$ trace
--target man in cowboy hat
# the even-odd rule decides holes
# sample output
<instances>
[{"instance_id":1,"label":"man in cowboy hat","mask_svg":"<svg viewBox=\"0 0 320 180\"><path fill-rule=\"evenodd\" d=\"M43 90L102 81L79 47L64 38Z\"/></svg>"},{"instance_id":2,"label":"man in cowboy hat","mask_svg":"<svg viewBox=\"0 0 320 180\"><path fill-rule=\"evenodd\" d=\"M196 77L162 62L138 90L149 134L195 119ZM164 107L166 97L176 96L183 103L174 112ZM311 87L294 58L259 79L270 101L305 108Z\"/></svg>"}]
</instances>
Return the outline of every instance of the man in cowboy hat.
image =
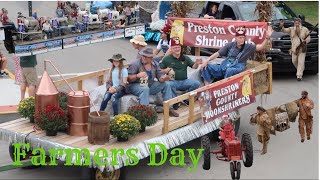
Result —
<instances>
[{"instance_id":1,"label":"man in cowboy hat","mask_svg":"<svg viewBox=\"0 0 320 180\"><path fill-rule=\"evenodd\" d=\"M260 51L264 50L267 43L267 39L269 39L272 33L272 29L273 28L269 27L266 35L266 38L262 44L255 45L253 44L245 43L246 38L245 33L246 35L246 30L244 26L240 26L236 28L235 42L229 42L217 52L210 56L208 59L204 60L202 65L203 69L202 76L204 80L205 85L210 84L213 78L226 78L232 76L241 72L244 70L248 59L253 56L255 51ZM213 60L220 56L224 56L228 57L219 65L215 64L208 64L209 61Z\"/></svg>"},{"instance_id":2,"label":"man in cowboy hat","mask_svg":"<svg viewBox=\"0 0 320 180\"><path fill-rule=\"evenodd\" d=\"M128 72L129 75L128 80L129 82L128 89L130 93L139 97L140 104L145 105L149 105L149 95L155 95L160 92L161 92L164 101L168 100L174 97L172 92L173 90L169 83L170 77L166 75L161 71L158 63L152 60L154 56L151 48L145 48L140 51L141 59L135 61L129 65ZM172 116L177 117L180 115L170 108L169 115ZM142 86L140 81L140 80L147 79L147 84Z\"/></svg>"},{"instance_id":3,"label":"man in cowboy hat","mask_svg":"<svg viewBox=\"0 0 320 180\"><path fill-rule=\"evenodd\" d=\"M291 50L289 50L289 54L290 52L292 56L292 62L295 67L297 70L296 76L298 81L302 80L303 73L305 66L306 49L306 45L311 41L310 36L308 36L309 30L305 27L301 25L301 19L299 18L295 18L294 21L294 27L284 28L284 22L282 19L280 22L281 31L290 34L291 40ZM296 48L300 45L303 48L298 49Z\"/></svg>"},{"instance_id":4,"label":"man in cowboy hat","mask_svg":"<svg viewBox=\"0 0 320 180\"><path fill-rule=\"evenodd\" d=\"M200 86L200 82L196 80L188 79L187 72L187 68L190 67L194 69L197 69L202 62L202 60L198 59L194 62L187 56L181 54L181 46L179 38L172 38L171 41L171 54L165 56L160 64L160 68L164 70L162 71L168 74L170 71L174 71L174 78L170 81L169 81L174 90L173 92L175 97L176 95L176 90L189 92L199 88ZM178 104L175 104L173 108L177 109ZM188 101L185 101L186 104L188 104Z\"/></svg>"},{"instance_id":5,"label":"man in cowboy hat","mask_svg":"<svg viewBox=\"0 0 320 180\"><path fill-rule=\"evenodd\" d=\"M310 140L312 132L313 121L313 117L311 113L311 111L314 107L314 104L312 100L308 98L308 92L306 91L302 91L300 99L295 101L299 108L299 132L301 137L301 141L303 144L305 137L305 127L306 129L307 139Z\"/></svg>"},{"instance_id":6,"label":"man in cowboy hat","mask_svg":"<svg viewBox=\"0 0 320 180\"><path fill-rule=\"evenodd\" d=\"M138 54L137 55L136 60L140 60L141 59L141 55L140 54L142 53L140 53L145 46L147 46L147 42L146 44L144 36L140 35L138 35L136 36L129 41L132 43L132 44L134 48L134 49L138 50Z\"/></svg>"}]
</instances>

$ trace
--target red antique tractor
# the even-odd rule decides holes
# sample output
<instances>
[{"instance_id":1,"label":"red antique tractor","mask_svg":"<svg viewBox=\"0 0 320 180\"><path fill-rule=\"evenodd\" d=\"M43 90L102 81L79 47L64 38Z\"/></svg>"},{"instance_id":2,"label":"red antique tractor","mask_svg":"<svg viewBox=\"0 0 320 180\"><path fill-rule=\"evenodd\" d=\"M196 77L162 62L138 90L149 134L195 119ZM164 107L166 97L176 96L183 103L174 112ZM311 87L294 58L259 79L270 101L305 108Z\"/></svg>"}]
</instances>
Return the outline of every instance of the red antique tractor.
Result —
<instances>
[{"instance_id":1,"label":"red antique tractor","mask_svg":"<svg viewBox=\"0 0 320 180\"><path fill-rule=\"evenodd\" d=\"M251 138L249 134L245 133L242 136L241 142L239 141L239 137L235 135L234 128L232 124L228 123L221 128L224 130L219 132L221 141L217 143L221 149L220 150L212 151L210 149L210 140L207 135L202 137L201 142L202 147L204 150L204 158L203 169L208 170L210 169L211 159L210 154L216 154L217 159L230 162L230 167L231 175L232 179L240 179L241 169L241 159L245 167L251 167L253 163L253 150ZM219 157L218 154L222 154Z\"/></svg>"}]
</instances>

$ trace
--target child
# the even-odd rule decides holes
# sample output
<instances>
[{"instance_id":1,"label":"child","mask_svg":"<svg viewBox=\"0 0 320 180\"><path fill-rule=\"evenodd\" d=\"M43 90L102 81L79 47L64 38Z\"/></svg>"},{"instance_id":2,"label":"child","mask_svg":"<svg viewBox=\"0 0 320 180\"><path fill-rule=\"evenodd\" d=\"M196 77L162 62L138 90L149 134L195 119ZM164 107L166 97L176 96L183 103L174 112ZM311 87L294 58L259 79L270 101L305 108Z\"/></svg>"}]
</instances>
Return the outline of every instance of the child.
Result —
<instances>
[{"instance_id":1,"label":"child","mask_svg":"<svg viewBox=\"0 0 320 180\"><path fill-rule=\"evenodd\" d=\"M120 54L116 54L108 61L112 62L112 67L110 71L110 75L108 80L106 83L107 91L105 94L104 98L100 107L100 111L104 111L106 108L108 103L112 96L114 97L114 101L112 103L114 114L114 115L118 115L118 102L121 97L125 94L125 87L128 82L127 83L128 72L126 68L124 68L123 61L126 59L122 58L122 55Z\"/></svg>"}]
</instances>

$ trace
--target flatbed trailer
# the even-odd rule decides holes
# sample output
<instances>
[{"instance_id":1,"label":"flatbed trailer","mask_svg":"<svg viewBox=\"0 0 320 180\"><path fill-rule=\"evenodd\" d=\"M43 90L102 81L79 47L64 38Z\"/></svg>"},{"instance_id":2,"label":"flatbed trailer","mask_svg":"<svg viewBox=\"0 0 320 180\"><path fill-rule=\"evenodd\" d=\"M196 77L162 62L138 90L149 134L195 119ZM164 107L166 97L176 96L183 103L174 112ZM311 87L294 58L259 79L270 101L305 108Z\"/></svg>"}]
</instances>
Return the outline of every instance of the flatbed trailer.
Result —
<instances>
[{"instance_id":1,"label":"flatbed trailer","mask_svg":"<svg viewBox=\"0 0 320 180\"><path fill-rule=\"evenodd\" d=\"M92 155L97 148L103 148L107 150L123 148L125 150L129 148L138 148L137 156L140 160L149 156L150 154L147 144L152 143L161 143L168 149L176 147L212 132L218 129L221 119L221 117L203 125L201 110L198 101L195 99L197 90L191 92L178 96L163 103L164 113L159 115L158 121L155 125L146 128L146 131L131 138L126 142L118 142L116 138L111 135L109 142L103 145L93 145L88 142L88 136L71 136L63 132L59 132L57 136L46 136L45 131L34 131L34 124L30 123L29 120L23 118L0 124L0 139L12 143L29 143L32 149L42 147L48 154L48 150L52 148L76 148L80 149L87 148ZM253 83L255 95L268 94L272 93L272 63L260 63L252 62L248 63L247 70L253 72ZM117 159L119 164L115 166L110 165L106 166L98 166L91 157L92 166L91 167L93 174L92 178L97 179L102 177L112 179L118 179L120 175L120 168L125 167L125 157L117 155ZM86 89L85 85L87 81L95 80L95 86L100 86L104 84L106 76L110 69L104 69L104 70L66 79L68 83L76 85L78 90ZM178 102L180 102L189 99L189 106L181 106L178 111L181 117L169 117L169 107ZM239 74L213 83L201 88L211 88L220 84L231 80L247 72L244 72ZM54 83L58 89L68 84L64 80L54 81ZM58 156L57 159L66 162L65 156ZM88 87L93 87L90 82ZM111 162L109 156L108 161ZM161 153L160 150L156 152Z\"/></svg>"}]
</instances>

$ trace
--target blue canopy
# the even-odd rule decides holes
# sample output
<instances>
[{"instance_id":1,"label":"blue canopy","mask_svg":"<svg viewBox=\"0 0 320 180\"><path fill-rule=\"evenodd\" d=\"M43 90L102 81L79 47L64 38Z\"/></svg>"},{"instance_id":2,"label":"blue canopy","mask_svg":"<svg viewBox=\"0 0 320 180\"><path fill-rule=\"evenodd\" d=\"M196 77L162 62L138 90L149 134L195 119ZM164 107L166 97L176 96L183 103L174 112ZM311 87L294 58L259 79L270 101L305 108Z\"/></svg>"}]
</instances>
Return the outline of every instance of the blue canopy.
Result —
<instances>
[{"instance_id":1,"label":"blue canopy","mask_svg":"<svg viewBox=\"0 0 320 180\"><path fill-rule=\"evenodd\" d=\"M100 9L98 8L103 9L108 8L112 8L113 3L110 1L93 1L92 6L93 9Z\"/></svg>"}]
</instances>

